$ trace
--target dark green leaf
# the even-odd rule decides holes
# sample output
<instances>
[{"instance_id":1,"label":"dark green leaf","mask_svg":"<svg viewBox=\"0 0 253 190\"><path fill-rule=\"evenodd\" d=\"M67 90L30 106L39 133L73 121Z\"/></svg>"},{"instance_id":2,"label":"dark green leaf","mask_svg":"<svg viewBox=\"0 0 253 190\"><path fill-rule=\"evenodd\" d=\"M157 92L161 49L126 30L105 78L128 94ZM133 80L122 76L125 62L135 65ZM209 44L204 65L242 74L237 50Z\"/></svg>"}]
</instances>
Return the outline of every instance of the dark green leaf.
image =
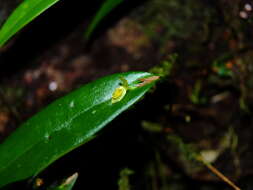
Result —
<instances>
[{"instance_id":1,"label":"dark green leaf","mask_svg":"<svg viewBox=\"0 0 253 190\"><path fill-rule=\"evenodd\" d=\"M101 7L96 14L88 28L85 34L85 37L88 38L89 38L91 34L102 19L113 9L118 5L124 1L122 0L106 0L102 5Z\"/></svg>"},{"instance_id":2,"label":"dark green leaf","mask_svg":"<svg viewBox=\"0 0 253 190\"><path fill-rule=\"evenodd\" d=\"M84 86L81 88L54 102L26 122L20 127L0 145L0 187L12 182L24 179L36 175L50 164L65 154L88 141L99 130L134 103L153 85L153 82L145 84L127 91L126 95L120 101L112 104L111 99L113 93L121 81L120 78L123 77L128 81L130 87L141 79L153 76L149 73L139 72L129 72L111 75L97 80Z\"/></svg>"},{"instance_id":3,"label":"dark green leaf","mask_svg":"<svg viewBox=\"0 0 253 190\"><path fill-rule=\"evenodd\" d=\"M4 24L0 31L0 47L4 45L6 42L8 40L17 32L39 15L54 4L60 0L24 0L14 11L7 20Z\"/></svg>"}]
</instances>

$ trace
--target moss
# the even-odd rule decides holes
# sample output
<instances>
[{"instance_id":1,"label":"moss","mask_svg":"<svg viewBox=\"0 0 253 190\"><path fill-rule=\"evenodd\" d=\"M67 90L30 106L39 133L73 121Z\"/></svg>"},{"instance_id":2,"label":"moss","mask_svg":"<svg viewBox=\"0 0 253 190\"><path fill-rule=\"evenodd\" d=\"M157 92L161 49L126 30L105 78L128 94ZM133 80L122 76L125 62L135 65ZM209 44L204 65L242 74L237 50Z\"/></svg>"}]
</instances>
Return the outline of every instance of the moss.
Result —
<instances>
[{"instance_id":1,"label":"moss","mask_svg":"<svg viewBox=\"0 0 253 190\"><path fill-rule=\"evenodd\" d=\"M125 168L121 170L120 173L120 177L118 181L118 184L119 190L128 190L132 189L130 187L129 176L134 174L134 171L128 168Z\"/></svg>"},{"instance_id":2,"label":"moss","mask_svg":"<svg viewBox=\"0 0 253 190\"><path fill-rule=\"evenodd\" d=\"M153 38L161 42L164 42L169 39L174 38L181 38L185 39L193 35L200 37L199 41L204 40L208 35L208 24L211 20L214 13L212 8L207 9L207 7L204 1L188 0L187 1L183 0L173 1L175 0L150 0L147 4L139 9L139 11L136 11L136 19L143 25L143 30ZM137 15L143 15L139 18Z\"/></svg>"}]
</instances>

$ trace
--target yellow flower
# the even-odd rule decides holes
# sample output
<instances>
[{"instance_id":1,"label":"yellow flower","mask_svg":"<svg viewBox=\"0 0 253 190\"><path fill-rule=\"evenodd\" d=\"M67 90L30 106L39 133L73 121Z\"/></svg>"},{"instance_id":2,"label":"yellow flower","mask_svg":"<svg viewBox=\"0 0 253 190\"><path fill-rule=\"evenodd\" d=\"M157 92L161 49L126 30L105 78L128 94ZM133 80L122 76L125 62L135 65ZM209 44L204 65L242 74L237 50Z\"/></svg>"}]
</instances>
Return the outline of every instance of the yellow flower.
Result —
<instances>
[{"instance_id":1,"label":"yellow flower","mask_svg":"<svg viewBox=\"0 0 253 190\"><path fill-rule=\"evenodd\" d=\"M112 97L111 102L114 103L121 101L125 95L127 91L126 87L122 86L120 86L116 88L112 95Z\"/></svg>"}]
</instances>

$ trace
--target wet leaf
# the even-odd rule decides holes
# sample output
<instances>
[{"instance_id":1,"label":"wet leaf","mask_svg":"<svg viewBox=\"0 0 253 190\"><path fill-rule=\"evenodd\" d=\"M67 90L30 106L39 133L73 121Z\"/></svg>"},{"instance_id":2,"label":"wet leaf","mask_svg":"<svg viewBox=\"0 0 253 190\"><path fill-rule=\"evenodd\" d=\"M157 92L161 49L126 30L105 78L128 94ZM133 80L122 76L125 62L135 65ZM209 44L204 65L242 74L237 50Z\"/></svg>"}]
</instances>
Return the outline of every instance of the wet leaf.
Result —
<instances>
[{"instance_id":1,"label":"wet leaf","mask_svg":"<svg viewBox=\"0 0 253 190\"><path fill-rule=\"evenodd\" d=\"M15 181L21 180L36 175L57 159L77 147L83 144L93 137L95 133L101 129L118 115L134 103L147 92L154 83L150 83L144 86L138 87L127 91L126 95L118 102L114 103L110 102L114 91L120 84L122 76L128 81L129 85L133 85L140 79L153 76L152 74L143 72L129 72L127 73L121 73L108 76L87 84L62 98L58 99L26 122L20 127L0 145L0 187Z\"/></svg>"}]
</instances>

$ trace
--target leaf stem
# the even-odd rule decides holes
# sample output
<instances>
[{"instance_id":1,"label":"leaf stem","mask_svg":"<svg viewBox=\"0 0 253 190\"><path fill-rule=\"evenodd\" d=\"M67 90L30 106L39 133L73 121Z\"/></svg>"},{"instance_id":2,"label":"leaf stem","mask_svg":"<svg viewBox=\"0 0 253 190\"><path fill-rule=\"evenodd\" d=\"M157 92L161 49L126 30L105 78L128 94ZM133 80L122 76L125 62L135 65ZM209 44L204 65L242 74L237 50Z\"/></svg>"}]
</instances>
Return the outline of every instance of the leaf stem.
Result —
<instances>
[{"instance_id":1,"label":"leaf stem","mask_svg":"<svg viewBox=\"0 0 253 190\"><path fill-rule=\"evenodd\" d=\"M206 162L202 157L203 156L198 156L196 159L202 163L212 172L222 180L236 190L242 190L236 185L229 179L216 168L209 163Z\"/></svg>"}]
</instances>

